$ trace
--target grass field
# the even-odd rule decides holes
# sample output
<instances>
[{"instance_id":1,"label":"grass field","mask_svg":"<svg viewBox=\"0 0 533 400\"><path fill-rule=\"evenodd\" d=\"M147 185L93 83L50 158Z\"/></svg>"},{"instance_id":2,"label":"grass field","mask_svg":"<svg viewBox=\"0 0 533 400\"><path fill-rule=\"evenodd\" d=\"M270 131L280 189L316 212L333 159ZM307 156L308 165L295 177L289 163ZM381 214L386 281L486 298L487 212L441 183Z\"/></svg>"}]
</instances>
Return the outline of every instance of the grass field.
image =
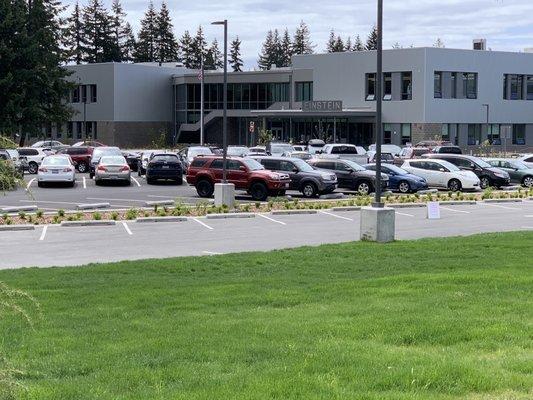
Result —
<instances>
[{"instance_id":1,"label":"grass field","mask_svg":"<svg viewBox=\"0 0 533 400\"><path fill-rule=\"evenodd\" d=\"M0 272L0 280L30 293L40 302L41 318L34 313L34 330L10 315L0 321L0 350L14 367L24 371L22 399L410 399L533 399L533 233L512 233L461 238L428 240L380 245L364 243L344 244L265 253L127 262L78 268L31 269Z\"/></svg>"}]
</instances>

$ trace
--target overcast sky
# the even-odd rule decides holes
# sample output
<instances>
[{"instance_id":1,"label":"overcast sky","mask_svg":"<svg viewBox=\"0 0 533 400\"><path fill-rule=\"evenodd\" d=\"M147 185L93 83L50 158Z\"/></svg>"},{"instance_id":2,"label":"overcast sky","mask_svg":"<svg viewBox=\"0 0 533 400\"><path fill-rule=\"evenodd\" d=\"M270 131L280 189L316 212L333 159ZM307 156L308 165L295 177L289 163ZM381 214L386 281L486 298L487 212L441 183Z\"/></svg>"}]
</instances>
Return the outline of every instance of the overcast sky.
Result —
<instances>
[{"instance_id":1,"label":"overcast sky","mask_svg":"<svg viewBox=\"0 0 533 400\"><path fill-rule=\"evenodd\" d=\"M209 26L210 21L227 18L229 23L229 39L239 35L243 43L242 52L247 70L254 67L265 36L268 30L277 28L282 32L287 26L292 34L302 19L309 25L316 52L323 52L331 29L343 37L359 35L364 41L376 19L376 0L224 0L204 0L186 1L166 0L173 19L175 35L179 37L185 29L194 33L199 25L203 25L209 42L216 36L222 43L222 27ZM488 47L494 50L520 51L527 47L533 47L533 0L384 0L384 48L390 48L396 41L403 46L431 46L439 36L448 48L471 48L473 38L482 37L488 39ZM120 0L128 14L128 19L136 31L148 3L146 0ZM162 0L154 0L155 8L159 8ZM108 6L112 0L103 0ZM86 0L80 0L80 4L85 4Z\"/></svg>"}]
</instances>

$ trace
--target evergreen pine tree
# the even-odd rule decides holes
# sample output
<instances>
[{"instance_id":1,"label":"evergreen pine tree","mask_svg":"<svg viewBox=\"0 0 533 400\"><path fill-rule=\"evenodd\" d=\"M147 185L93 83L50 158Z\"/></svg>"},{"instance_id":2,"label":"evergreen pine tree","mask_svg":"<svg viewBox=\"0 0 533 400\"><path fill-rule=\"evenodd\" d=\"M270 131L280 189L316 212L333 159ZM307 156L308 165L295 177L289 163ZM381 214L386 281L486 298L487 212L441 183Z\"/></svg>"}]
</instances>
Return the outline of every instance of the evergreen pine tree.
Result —
<instances>
[{"instance_id":1,"label":"evergreen pine tree","mask_svg":"<svg viewBox=\"0 0 533 400\"><path fill-rule=\"evenodd\" d=\"M269 30L267 34L266 38L262 45L262 50L258 60L258 67L262 70L270 70L271 66L275 63L274 56L274 35L272 30Z\"/></svg>"},{"instance_id":2,"label":"evergreen pine tree","mask_svg":"<svg viewBox=\"0 0 533 400\"><path fill-rule=\"evenodd\" d=\"M209 70L215 70L223 68L224 64L223 63L222 55L219 49L218 42L215 38L210 47L206 52L204 60L204 69Z\"/></svg>"},{"instance_id":3,"label":"evergreen pine tree","mask_svg":"<svg viewBox=\"0 0 533 400\"><path fill-rule=\"evenodd\" d=\"M113 0L111 11L110 21L114 46L118 49L118 59L113 61L121 61L125 59L125 44L128 39L127 35L128 35L125 19L126 14L123 10L120 0ZM129 27L131 32L131 25L130 27Z\"/></svg>"},{"instance_id":4,"label":"evergreen pine tree","mask_svg":"<svg viewBox=\"0 0 533 400\"><path fill-rule=\"evenodd\" d=\"M352 51L352 45L351 38L349 35L345 43L344 50L345 52L349 52Z\"/></svg>"},{"instance_id":5,"label":"evergreen pine tree","mask_svg":"<svg viewBox=\"0 0 533 400\"><path fill-rule=\"evenodd\" d=\"M333 53L335 48L335 33L333 29L330 32L329 38L327 43L326 48L327 53Z\"/></svg>"},{"instance_id":6,"label":"evergreen pine tree","mask_svg":"<svg viewBox=\"0 0 533 400\"><path fill-rule=\"evenodd\" d=\"M66 20L67 25L64 30L63 39L63 45L67 52L67 60L76 64L80 64L83 60L83 48L82 50L83 30L80 7L77 1L71 15Z\"/></svg>"},{"instance_id":7,"label":"evergreen pine tree","mask_svg":"<svg viewBox=\"0 0 533 400\"><path fill-rule=\"evenodd\" d=\"M281 67L283 63L283 57L281 45L281 40L278 29L275 29L273 34L272 55L273 65L274 63L276 67Z\"/></svg>"},{"instance_id":8,"label":"evergreen pine tree","mask_svg":"<svg viewBox=\"0 0 533 400\"><path fill-rule=\"evenodd\" d=\"M109 18L105 9L100 0L90 0L87 6L84 7L82 16L83 28L82 48L84 55L84 61L90 63L97 63L105 61L110 52L110 33Z\"/></svg>"},{"instance_id":9,"label":"evergreen pine tree","mask_svg":"<svg viewBox=\"0 0 533 400\"><path fill-rule=\"evenodd\" d=\"M310 37L310 32L309 28L305 22L301 21L299 26L296 30L294 37L293 44L293 54L312 54L314 51L314 45L312 45Z\"/></svg>"},{"instance_id":10,"label":"evergreen pine tree","mask_svg":"<svg viewBox=\"0 0 533 400\"><path fill-rule=\"evenodd\" d=\"M281 41L281 61L279 66L282 67L287 67L291 64L291 60L293 53L293 48L292 43L288 29L286 27L283 37Z\"/></svg>"},{"instance_id":11,"label":"evergreen pine tree","mask_svg":"<svg viewBox=\"0 0 533 400\"><path fill-rule=\"evenodd\" d=\"M141 21L141 27L138 36L135 53L135 62L152 62L156 61L156 24L157 14L154 8L152 0L150 2L148 8L145 13L143 18Z\"/></svg>"},{"instance_id":12,"label":"evergreen pine tree","mask_svg":"<svg viewBox=\"0 0 533 400\"><path fill-rule=\"evenodd\" d=\"M399 42L395 42L393 46L391 47L394 49L398 49L402 48Z\"/></svg>"},{"instance_id":13,"label":"evergreen pine tree","mask_svg":"<svg viewBox=\"0 0 533 400\"><path fill-rule=\"evenodd\" d=\"M189 31L185 31L183 35L180 40L181 59L182 63L186 68L190 69L194 68L193 44L193 40L190 35Z\"/></svg>"},{"instance_id":14,"label":"evergreen pine tree","mask_svg":"<svg viewBox=\"0 0 533 400\"><path fill-rule=\"evenodd\" d=\"M169 11L165 2L162 2L161 8L156 20L156 32L157 54L157 60L160 62L169 62L177 60L178 48L176 40L173 33L173 27Z\"/></svg>"},{"instance_id":15,"label":"evergreen pine tree","mask_svg":"<svg viewBox=\"0 0 533 400\"><path fill-rule=\"evenodd\" d=\"M433 47L440 48L445 48L445 45L441 38L437 38L434 44L433 43Z\"/></svg>"},{"instance_id":16,"label":"evergreen pine tree","mask_svg":"<svg viewBox=\"0 0 533 400\"><path fill-rule=\"evenodd\" d=\"M124 41L121 50L121 56L123 61L128 62L134 62L134 57L136 45L135 37L131 25L126 21L123 32L124 37Z\"/></svg>"},{"instance_id":17,"label":"evergreen pine tree","mask_svg":"<svg viewBox=\"0 0 533 400\"><path fill-rule=\"evenodd\" d=\"M241 42L238 36L231 42L229 58L229 63L231 67L234 72L238 72L242 71L243 63L242 59L241 58L241 50L240 52Z\"/></svg>"},{"instance_id":18,"label":"evergreen pine tree","mask_svg":"<svg viewBox=\"0 0 533 400\"><path fill-rule=\"evenodd\" d=\"M202 26L199 26L196 34L192 42L191 49L192 69L201 69L201 63L202 57L206 58L207 52L207 43L204 35Z\"/></svg>"},{"instance_id":19,"label":"evergreen pine tree","mask_svg":"<svg viewBox=\"0 0 533 400\"><path fill-rule=\"evenodd\" d=\"M338 35L335 41L333 49L334 49L334 52L344 52L345 50L345 46L343 41L341 37L339 36Z\"/></svg>"},{"instance_id":20,"label":"evergreen pine tree","mask_svg":"<svg viewBox=\"0 0 533 400\"><path fill-rule=\"evenodd\" d=\"M361 39L359 35L356 35L354 44L353 45L352 50L355 51L361 51L365 50L365 48Z\"/></svg>"},{"instance_id":21,"label":"evergreen pine tree","mask_svg":"<svg viewBox=\"0 0 533 400\"><path fill-rule=\"evenodd\" d=\"M367 39L366 46L366 50L377 50L377 42L378 40L377 27L374 25Z\"/></svg>"}]
</instances>

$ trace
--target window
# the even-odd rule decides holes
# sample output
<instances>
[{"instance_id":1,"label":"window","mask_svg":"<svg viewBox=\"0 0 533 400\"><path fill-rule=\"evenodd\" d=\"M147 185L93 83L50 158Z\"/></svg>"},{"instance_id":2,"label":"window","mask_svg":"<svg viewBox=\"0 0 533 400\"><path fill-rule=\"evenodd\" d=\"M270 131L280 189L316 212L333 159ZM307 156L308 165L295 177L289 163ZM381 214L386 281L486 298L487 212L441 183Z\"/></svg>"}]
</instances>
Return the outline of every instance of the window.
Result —
<instances>
[{"instance_id":1,"label":"window","mask_svg":"<svg viewBox=\"0 0 533 400\"><path fill-rule=\"evenodd\" d=\"M402 72L401 74L402 86L402 92L401 96L402 100L411 100L412 98L412 73L410 72Z\"/></svg>"},{"instance_id":2,"label":"window","mask_svg":"<svg viewBox=\"0 0 533 400\"><path fill-rule=\"evenodd\" d=\"M73 137L73 123L74 122L70 121L68 122L67 123L67 138L72 139Z\"/></svg>"},{"instance_id":3,"label":"window","mask_svg":"<svg viewBox=\"0 0 533 400\"><path fill-rule=\"evenodd\" d=\"M239 161L235 160L227 160L227 169L230 170L238 171L242 165Z\"/></svg>"},{"instance_id":4,"label":"window","mask_svg":"<svg viewBox=\"0 0 533 400\"><path fill-rule=\"evenodd\" d=\"M450 82L451 86L451 92L450 90L451 96L451 98L457 98L457 74L456 72L452 72L451 74L451 78Z\"/></svg>"},{"instance_id":5,"label":"window","mask_svg":"<svg viewBox=\"0 0 533 400\"><path fill-rule=\"evenodd\" d=\"M210 168L215 169L223 169L223 159L215 159L217 160L213 160L213 162L211 164Z\"/></svg>"},{"instance_id":6,"label":"window","mask_svg":"<svg viewBox=\"0 0 533 400\"><path fill-rule=\"evenodd\" d=\"M94 139L98 139L98 135L97 122L93 122L92 125L93 123L93 134L92 138Z\"/></svg>"},{"instance_id":7,"label":"window","mask_svg":"<svg viewBox=\"0 0 533 400\"><path fill-rule=\"evenodd\" d=\"M401 124L401 144L404 145L411 142L411 124Z\"/></svg>"},{"instance_id":8,"label":"window","mask_svg":"<svg viewBox=\"0 0 533 400\"><path fill-rule=\"evenodd\" d=\"M499 124L492 124L490 125L489 126L489 133L488 131L489 142L494 145L501 145L500 126Z\"/></svg>"},{"instance_id":9,"label":"window","mask_svg":"<svg viewBox=\"0 0 533 400\"><path fill-rule=\"evenodd\" d=\"M385 73L383 74L383 78L384 84L383 82L384 87L384 91L383 100L390 101L392 98L392 73Z\"/></svg>"},{"instance_id":10,"label":"window","mask_svg":"<svg viewBox=\"0 0 533 400\"><path fill-rule=\"evenodd\" d=\"M91 101L92 103L96 103L97 101L97 87L95 84L91 84L93 85L90 85L90 91Z\"/></svg>"},{"instance_id":11,"label":"window","mask_svg":"<svg viewBox=\"0 0 533 400\"><path fill-rule=\"evenodd\" d=\"M508 74L504 74L503 85L503 99L508 99L507 89L508 85Z\"/></svg>"},{"instance_id":12,"label":"window","mask_svg":"<svg viewBox=\"0 0 533 400\"><path fill-rule=\"evenodd\" d=\"M91 137L92 139L93 130L93 126L91 122L86 122L86 127L85 137L87 138Z\"/></svg>"},{"instance_id":13,"label":"window","mask_svg":"<svg viewBox=\"0 0 533 400\"><path fill-rule=\"evenodd\" d=\"M533 76L529 75L525 77L526 81L526 99L529 100L533 100Z\"/></svg>"},{"instance_id":14,"label":"window","mask_svg":"<svg viewBox=\"0 0 533 400\"><path fill-rule=\"evenodd\" d=\"M83 130L83 126L81 121L77 121L76 124L77 139L81 139L82 137Z\"/></svg>"},{"instance_id":15,"label":"window","mask_svg":"<svg viewBox=\"0 0 533 400\"><path fill-rule=\"evenodd\" d=\"M466 98L469 99L476 99L477 97L477 74L475 73L464 73L462 74L463 84L463 92Z\"/></svg>"},{"instance_id":16,"label":"window","mask_svg":"<svg viewBox=\"0 0 533 400\"><path fill-rule=\"evenodd\" d=\"M335 162L324 162L322 161L317 163L314 165L318 168L330 170L335 170Z\"/></svg>"},{"instance_id":17,"label":"window","mask_svg":"<svg viewBox=\"0 0 533 400\"><path fill-rule=\"evenodd\" d=\"M191 167L202 167L207 163L208 159L202 158L195 158L191 164Z\"/></svg>"},{"instance_id":18,"label":"window","mask_svg":"<svg viewBox=\"0 0 533 400\"><path fill-rule=\"evenodd\" d=\"M434 74L434 98L442 98L442 72L437 72L437 70Z\"/></svg>"},{"instance_id":19,"label":"window","mask_svg":"<svg viewBox=\"0 0 533 400\"><path fill-rule=\"evenodd\" d=\"M386 144L391 144L392 140L392 128L391 124L384 124L383 127L383 143Z\"/></svg>"},{"instance_id":20,"label":"window","mask_svg":"<svg viewBox=\"0 0 533 400\"><path fill-rule=\"evenodd\" d=\"M523 76L521 75L510 75L508 76L510 87L510 99L513 100L520 100L523 98L522 95L522 90Z\"/></svg>"},{"instance_id":21,"label":"window","mask_svg":"<svg viewBox=\"0 0 533 400\"><path fill-rule=\"evenodd\" d=\"M312 101L313 99L313 82L296 82L296 100L297 102L306 101Z\"/></svg>"},{"instance_id":22,"label":"window","mask_svg":"<svg viewBox=\"0 0 533 400\"><path fill-rule=\"evenodd\" d=\"M481 142L481 125L479 124L468 124L468 145L479 145Z\"/></svg>"},{"instance_id":23,"label":"window","mask_svg":"<svg viewBox=\"0 0 533 400\"><path fill-rule=\"evenodd\" d=\"M372 101L375 100L376 90L376 74L375 74L369 73L371 74L366 74L366 98L364 98L368 101Z\"/></svg>"},{"instance_id":24,"label":"window","mask_svg":"<svg viewBox=\"0 0 533 400\"><path fill-rule=\"evenodd\" d=\"M441 127L441 139L444 141L449 141L450 137L449 130L449 125L447 124L442 124Z\"/></svg>"},{"instance_id":25,"label":"window","mask_svg":"<svg viewBox=\"0 0 533 400\"><path fill-rule=\"evenodd\" d=\"M80 86L76 86L72 91L72 103L79 103L80 101Z\"/></svg>"},{"instance_id":26,"label":"window","mask_svg":"<svg viewBox=\"0 0 533 400\"><path fill-rule=\"evenodd\" d=\"M86 103L87 101L87 87L86 85L82 85L81 88L81 99L82 103Z\"/></svg>"},{"instance_id":27,"label":"window","mask_svg":"<svg viewBox=\"0 0 533 400\"><path fill-rule=\"evenodd\" d=\"M513 144L518 145L525 145L525 134L526 128L525 124L513 124L513 128L512 135Z\"/></svg>"}]
</instances>

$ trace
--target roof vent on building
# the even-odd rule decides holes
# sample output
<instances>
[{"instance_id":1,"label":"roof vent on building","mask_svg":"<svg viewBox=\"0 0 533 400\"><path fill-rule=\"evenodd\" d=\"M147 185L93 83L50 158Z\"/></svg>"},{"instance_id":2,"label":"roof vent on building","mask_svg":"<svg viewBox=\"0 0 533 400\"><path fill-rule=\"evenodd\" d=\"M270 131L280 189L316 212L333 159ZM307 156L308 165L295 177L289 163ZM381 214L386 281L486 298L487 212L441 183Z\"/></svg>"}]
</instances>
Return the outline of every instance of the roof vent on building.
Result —
<instances>
[{"instance_id":1,"label":"roof vent on building","mask_svg":"<svg viewBox=\"0 0 533 400\"><path fill-rule=\"evenodd\" d=\"M486 39L474 39L473 42L473 49L476 50L486 50L486 47L487 43Z\"/></svg>"}]
</instances>

